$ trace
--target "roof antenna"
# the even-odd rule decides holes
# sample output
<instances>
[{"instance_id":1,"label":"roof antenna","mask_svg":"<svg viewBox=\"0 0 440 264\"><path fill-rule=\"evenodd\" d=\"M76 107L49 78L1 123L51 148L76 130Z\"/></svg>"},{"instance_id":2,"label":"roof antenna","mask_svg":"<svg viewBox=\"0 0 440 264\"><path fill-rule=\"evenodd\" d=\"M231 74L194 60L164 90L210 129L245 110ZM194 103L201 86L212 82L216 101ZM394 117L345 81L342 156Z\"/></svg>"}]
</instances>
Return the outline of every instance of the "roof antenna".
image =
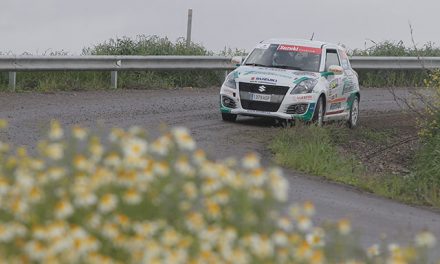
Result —
<instances>
[{"instance_id":1,"label":"roof antenna","mask_svg":"<svg viewBox=\"0 0 440 264\"><path fill-rule=\"evenodd\" d=\"M310 40L313 41L315 33L313 32Z\"/></svg>"}]
</instances>

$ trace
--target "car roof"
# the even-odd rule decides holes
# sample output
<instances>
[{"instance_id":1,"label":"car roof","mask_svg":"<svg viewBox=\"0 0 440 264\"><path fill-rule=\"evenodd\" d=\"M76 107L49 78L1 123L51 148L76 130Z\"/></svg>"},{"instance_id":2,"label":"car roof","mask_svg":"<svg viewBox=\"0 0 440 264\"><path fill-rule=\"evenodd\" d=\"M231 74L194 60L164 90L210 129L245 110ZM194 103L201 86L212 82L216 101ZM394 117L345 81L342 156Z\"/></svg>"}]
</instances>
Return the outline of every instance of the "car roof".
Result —
<instances>
[{"instance_id":1,"label":"car roof","mask_svg":"<svg viewBox=\"0 0 440 264\"><path fill-rule=\"evenodd\" d=\"M298 39L278 38L272 38L274 39L270 39L262 41L261 43L266 44L277 44L294 45L298 45L310 47L315 48L322 48L325 44L325 46L334 48L343 49L344 51L344 48L338 45L326 42L317 41L302 39Z\"/></svg>"}]
</instances>

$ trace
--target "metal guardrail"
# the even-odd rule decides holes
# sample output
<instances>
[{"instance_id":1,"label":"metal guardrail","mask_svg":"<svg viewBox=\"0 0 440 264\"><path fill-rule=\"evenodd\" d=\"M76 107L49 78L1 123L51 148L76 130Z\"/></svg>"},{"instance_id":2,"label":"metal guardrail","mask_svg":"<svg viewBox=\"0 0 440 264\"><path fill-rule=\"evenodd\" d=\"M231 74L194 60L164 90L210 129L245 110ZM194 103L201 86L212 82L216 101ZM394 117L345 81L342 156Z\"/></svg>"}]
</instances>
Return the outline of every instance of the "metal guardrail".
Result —
<instances>
[{"instance_id":1,"label":"metal guardrail","mask_svg":"<svg viewBox=\"0 0 440 264\"><path fill-rule=\"evenodd\" d=\"M236 68L231 62L231 58L226 57L204 56L52 56L0 56L0 71L5 71L9 72L9 84L11 89L15 89L16 83L16 72L23 71L111 71L111 87L117 88L117 77L118 71L143 70L229 70ZM425 57L421 58L411 57L351 57L350 59L353 69L387 69L406 70L431 69L440 68L440 57Z\"/></svg>"}]
</instances>

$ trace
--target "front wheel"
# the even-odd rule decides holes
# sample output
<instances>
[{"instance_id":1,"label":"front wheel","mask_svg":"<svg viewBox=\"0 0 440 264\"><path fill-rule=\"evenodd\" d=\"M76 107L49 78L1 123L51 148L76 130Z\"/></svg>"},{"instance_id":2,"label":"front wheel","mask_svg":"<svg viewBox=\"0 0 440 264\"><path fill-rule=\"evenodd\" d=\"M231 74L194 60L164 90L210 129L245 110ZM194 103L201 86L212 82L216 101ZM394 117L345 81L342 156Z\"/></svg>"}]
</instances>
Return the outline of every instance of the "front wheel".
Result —
<instances>
[{"instance_id":1,"label":"front wheel","mask_svg":"<svg viewBox=\"0 0 440 264\"><path fill-rule=\"evenodd\" d=\"M351 104L349 119L347 123L349 127L350 128L352 129L356 127L358 123L359 117L359 100L358 96L356 96L353 101L352 106Z\"/></svg>"},{"instance_id":2,"label":"front wheel","mask_svg":"<svg viewBox=\"0 0 440 264\"><path fill-rule=\"evenodd\" d=\"M237 118L237 115L235 114L222 113L222 117L223 121L231 122L235 122Z\"/></svg>"},{"instance_id":3,"label":"front wheel","mask_svg":"<svg viewBox=\"0 0 440 264\"><path fill-rule=\"evenodd\" d=\"M322 96L318 99L312 120L312 122L318 126L322 126L323 125L324 115L324 107L323 96Z\"/></svg>"}]
</instances>

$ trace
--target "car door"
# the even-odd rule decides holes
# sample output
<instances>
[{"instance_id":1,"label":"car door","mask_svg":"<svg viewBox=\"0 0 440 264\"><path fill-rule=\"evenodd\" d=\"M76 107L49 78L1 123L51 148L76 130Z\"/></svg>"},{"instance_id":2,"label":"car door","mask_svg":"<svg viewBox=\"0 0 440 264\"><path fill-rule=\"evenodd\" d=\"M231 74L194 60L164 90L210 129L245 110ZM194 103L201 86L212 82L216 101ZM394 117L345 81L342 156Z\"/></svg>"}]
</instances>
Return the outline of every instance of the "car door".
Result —
<instances>
[{"instance_id":1,"label":"car door","mask_svg":"<svg viewBox=\"0 0 440 264\"><path fill-rule=\"evenodd\" d=\"M326 109L326 114L329 115L342 113L344 111L346 104L346 99L343 95L344 83L346 79L345 73L343 70L342 74L336 75L330 75L327 77L328 85L328 89ZM330 48L326 48L325 53L325 67L324 71L328 71L330 66L334 65L341 66L341 61L337 49Z\"/></svg>"}]
</instances>

